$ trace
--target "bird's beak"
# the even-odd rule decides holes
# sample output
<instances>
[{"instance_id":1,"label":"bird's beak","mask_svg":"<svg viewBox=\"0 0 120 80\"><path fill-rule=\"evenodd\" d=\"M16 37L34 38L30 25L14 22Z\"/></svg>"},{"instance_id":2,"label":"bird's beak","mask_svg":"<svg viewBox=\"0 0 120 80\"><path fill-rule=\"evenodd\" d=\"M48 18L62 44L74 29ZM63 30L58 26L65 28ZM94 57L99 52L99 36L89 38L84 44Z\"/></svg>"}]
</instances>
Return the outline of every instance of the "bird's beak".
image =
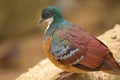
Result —
<instances>
[{"instance_id":1,"label":"bird's beak","mask_svg":"<svg viewBox=\"0 0 120 80\"><path fill-rule=\"evenodd\" d=\"M39 26L44 20L42 17L38 22L37 25Z\"/></svg>"}]
</instances>

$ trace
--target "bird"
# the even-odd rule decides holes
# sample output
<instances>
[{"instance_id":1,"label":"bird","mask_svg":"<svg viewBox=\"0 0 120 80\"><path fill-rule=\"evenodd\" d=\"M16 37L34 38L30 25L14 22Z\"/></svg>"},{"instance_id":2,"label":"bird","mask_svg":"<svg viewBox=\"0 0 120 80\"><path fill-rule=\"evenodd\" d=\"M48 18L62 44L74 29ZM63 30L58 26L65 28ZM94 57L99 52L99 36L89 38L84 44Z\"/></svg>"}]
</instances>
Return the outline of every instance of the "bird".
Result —
<instances>
[{"instance_id":1,"label":"bird","mask_svg":"<svg viewBox=\"0 0 120 80\"><path fill-rule=\"evenodd\" d=\"M68 21L63 17L61 11L58 7L54 6L47 6L47 7L43 9L41 14L41 18L38 23L39 25L44 21L48 23L48 25L45 31L42 44L44 52L52 63L56 65L58 67L64 70L64 71L76 73L82 73L98 71L103 71L110 74L116 75L120 75L120 65L118 61L113 57L113 54L105 44L95 37L90 33L79 27L79 26Z\"/></svg>"}]
</instances>

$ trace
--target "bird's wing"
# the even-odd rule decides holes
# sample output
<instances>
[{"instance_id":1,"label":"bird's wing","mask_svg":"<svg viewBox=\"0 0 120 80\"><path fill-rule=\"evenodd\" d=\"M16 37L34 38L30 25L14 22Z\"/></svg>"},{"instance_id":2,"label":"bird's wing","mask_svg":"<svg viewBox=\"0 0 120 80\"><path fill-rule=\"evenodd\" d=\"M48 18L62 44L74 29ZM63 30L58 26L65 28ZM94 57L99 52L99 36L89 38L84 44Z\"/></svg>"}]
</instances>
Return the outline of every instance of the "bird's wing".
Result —
<instances>
[{"instance_id":1,"label":"bird's wing","mask_svg":"<svg viewBox=\"0 0 120 80\"><path fill-rule=\"evenodd\" d=\"M103 44L105 43L103 43L94 37L90 34L88 33L76 26L72 26L74 27L66 27L56 30L54 34L53 35L52 39L51 46L50 50L53 55L54 56L56 60L65 65L71 65L78 68L86 70L93 71L101 69L101 65L102 67L104 63L105 62L107 57L105 56L110 56L107 62L111 64L114 69L116 67L117 70L120 70L120 66L119 65L115 63L115 59L113 58L112 54L108 48ZM105 67L102 68L105 69ZM112 63L111 61L112 59Z\"/></svg>"},{"instance_id":2,"label":"bird's wing","mask_svg":"<svg viewBox=\"0 0 120 80\"><path fill-rule=\"evenodd\" d=\"M87 70L97 70L97 68L99 68L103 63L105 59L105 57L108 53L109 55L109 50L105 45L90 34L81 29L76 26L72 27L67 27L66 29L66 27L56 30L57 31L53 34L52 43L51 41L51 46L50 50L52 54L53 54L56 59L57 60L61 63L67 65L73 65L74 67L81 68Z\"/></svg>"}]
</instances>

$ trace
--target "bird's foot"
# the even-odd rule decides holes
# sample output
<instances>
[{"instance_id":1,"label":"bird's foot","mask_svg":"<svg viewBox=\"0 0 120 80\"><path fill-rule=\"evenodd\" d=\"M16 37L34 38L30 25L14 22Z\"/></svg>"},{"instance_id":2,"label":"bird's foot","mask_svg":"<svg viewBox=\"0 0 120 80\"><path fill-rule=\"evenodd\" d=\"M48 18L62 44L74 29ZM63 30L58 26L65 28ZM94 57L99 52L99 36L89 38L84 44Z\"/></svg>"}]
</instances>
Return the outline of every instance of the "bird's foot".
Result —
<instances>
[{"instance_id":1,"label":"bird's foot","mask_svg":"<svg viewBox=\"0 0 120 80\"><path fill-rule=\"evenodd\" d=\"M61 72L59 77L56 79L54 80L69 80L70 76L76 74L74 73L69 72L63 71L65 72Z\"/></svg>"}]
</instances>

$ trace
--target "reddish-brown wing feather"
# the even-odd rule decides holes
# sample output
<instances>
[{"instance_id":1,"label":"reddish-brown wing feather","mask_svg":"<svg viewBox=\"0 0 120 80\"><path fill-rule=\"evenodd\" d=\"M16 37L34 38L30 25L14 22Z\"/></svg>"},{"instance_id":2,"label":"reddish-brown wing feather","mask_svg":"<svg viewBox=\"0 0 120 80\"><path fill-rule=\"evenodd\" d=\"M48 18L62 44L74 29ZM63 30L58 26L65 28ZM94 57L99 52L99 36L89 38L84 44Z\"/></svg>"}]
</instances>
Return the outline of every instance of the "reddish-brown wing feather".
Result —
<instances>
[{"instance_id":1,"label":"reddish-brown wing feather","mask_svg":"<svg viewBox=\"0 0 120 80\"><path fill-rule=\"evenodd\" d=\"M77 48L80 50L74 55L65 60L62 60L61 63L66 64L71 64L81 57L81 56L85 56L84 57L77 65L79 64L80 65L89 69L94 69L92 70L96 69L95 70L105 63L103 62L106 61L113 67L120 71L120 66L118 64L117 65L115 60L112 55L112 54L108 48L101 42L94 37L90 34L84 31L76 26L72 27L70 27L65 29L63 33L63 31L58 31L59 36L65 39L66 40L68 40L71 44L70 48L72 49ZM108 56L110 55L112 57L106 58L106 56Z\"/></svg>"},{"instance_id":2,"label":"reddish-brown wing feather","mask_svg":"<svg viewBox=\"0 0 120 80\"><path fill-rule=\"evenodd\" d=\"M94 68L93 69L98 67L103 64L104 60L106 55L109 54L109 50L103 45L95 39L94 39L90 41L87 47L88 49L86 53L85 58L79 63L90 68Z\"/></svg>"}]
</instances>

